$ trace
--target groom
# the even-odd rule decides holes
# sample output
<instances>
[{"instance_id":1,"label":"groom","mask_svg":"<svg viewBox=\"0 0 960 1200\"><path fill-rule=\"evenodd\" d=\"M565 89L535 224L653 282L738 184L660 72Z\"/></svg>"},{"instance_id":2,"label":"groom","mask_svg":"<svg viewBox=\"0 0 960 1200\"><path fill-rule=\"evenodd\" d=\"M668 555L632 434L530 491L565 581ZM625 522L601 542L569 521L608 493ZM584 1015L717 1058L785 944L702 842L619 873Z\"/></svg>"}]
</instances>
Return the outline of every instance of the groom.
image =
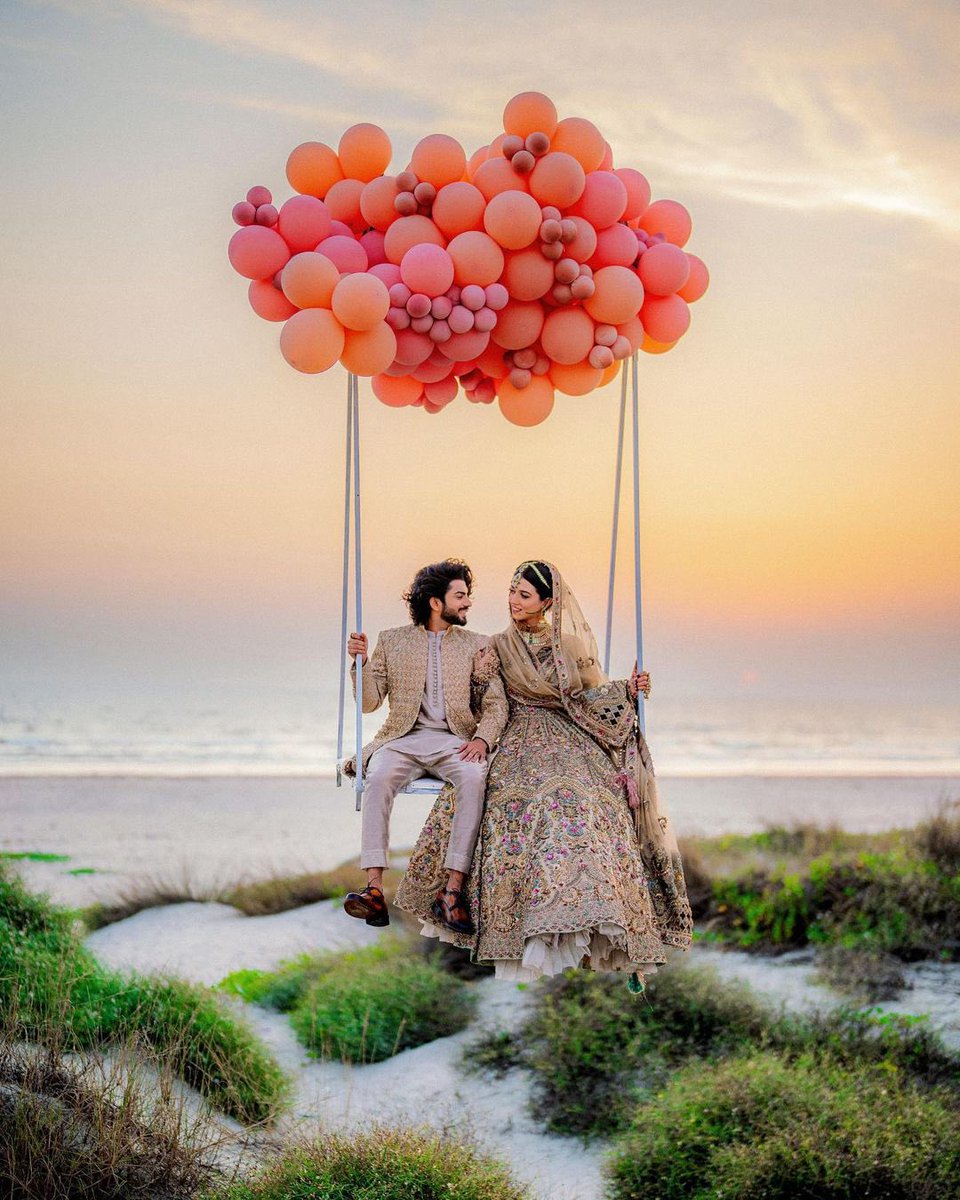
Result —
<instances>
[{"instance_id":1,"label":"groom","mask_svg":"<svg viewBox=\"0 0 960 1200\"><path fill-rule=\"evenodd\" d=\"M473 580L469 566L456 558L422 567L405 595L412 624L383 631L369 660L367 636L361 632L351 633L346 648L355 659L351 673L356 691L356 657L362 660L363 712L373 712L389 697L389 717L363 753L365 781L362 827L361 867L367 872L367 887L345 896L344 911L372 926L386 926L390 921L382 889L383 870L388 866L389 819L395 795L414 780L428 773L452 784L456 791L456 809L445 867L449 872L446 887L437 892L431 911L437 921L455 932L475 933L461 889L470 866L482 813L489 750L495 745L506 723L508 706L499 673L483 670L482 653L488 638L465 630ZM478 713L471 706L471 690L481 691Z\"/></svg>"}]
</instances>

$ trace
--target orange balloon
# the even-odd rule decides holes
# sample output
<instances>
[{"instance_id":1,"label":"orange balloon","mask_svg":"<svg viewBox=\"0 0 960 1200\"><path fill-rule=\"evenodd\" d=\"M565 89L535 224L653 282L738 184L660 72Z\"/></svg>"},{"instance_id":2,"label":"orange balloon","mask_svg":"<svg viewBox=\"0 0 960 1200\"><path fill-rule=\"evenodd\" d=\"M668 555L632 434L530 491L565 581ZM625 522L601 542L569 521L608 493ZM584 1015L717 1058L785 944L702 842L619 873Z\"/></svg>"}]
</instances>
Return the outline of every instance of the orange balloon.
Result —
<instances>
[{"instance_id":1,"label":"orange balloon","mask_svg":"<svg viewBox=\"0 0 960 1200\"><path fill-rule=\"evenodd\" d=\"M467 180L472 182L478 168L488 157L489 146L483 146L476 150L467 162L466 171Z\"/></svg>"},{"instance_id":2,"label":"orange balloon","mask_svg":"<svg viewBox=\"0 0 960 1200\"><path fill-rule=\"evenodd\" d=\"M432 220L446 237L451 238L465 231L482 229L486 200L482 192L471 183L458 181L447 185L439 190L432 206Z\"/></svg>"},{"instance_id":3,"label":"orange balloon","mask_svg":"<svg viewBox=\"0 0 960 1200\"><path fill-rule=\"evenodd\" d=\"M506 134L519 136L525 139L530 133L543 132L550 138L557 127L558 119L557 109L551 100L544 94L533 91L520 93L512 98L505 107L503 115L503 124Z\"/></svg>"},{"instance_id":4,"label":"orange balloon","mask_svg":"<svg viewBox=\"0 0 960 1200\"><path fill-rule=\"evenodd\" d=\"M348 329L345 332L345 346L339 360L347 370L361 376L372 376L384 371L394 362L397 346L395 333L384 320L369 329L357 331Z\"/></svg>"},{"instance_id":5,"label":"orange balloon","mask_svg":"<svg viewBox=\"0 0 960 1200\"><path fill-rule=\"evenodd\" d=\"M586 395L601 384L603 373L601 369L592 367L586 360L571 364L551 363L549 374L556 389L562 393L575 396Z\"/></svg>"},{"instance_id":6,"label":"orange balloon","mask_svg":"<svg viewBox=\"0 0 960 1200\"><path fill-rule=\"evenodd\" d=\"M288 363L300 372L313 374L323 372L336 363L343 351L345 340L344 329L331 311L324 309L308 309L292 315L283 326L280 339L281 352Z\"/></svg>"},{"instance_id":7,"label":"orange balloon","mask_svg":"<svg viewBox=\"0 0 960 1200\"><path fill-rule=\"evenodd\" d=\"M586 179L584 169L576 158L564 152L550 152L539 159L529 178L529 191L541 204L565 208L575 203L583 193ZM478 173L477 185L480 186Z\"/></svg>"},{"instance_id":8,"label":"orange balloon","mask_svg":"<svg viewBox=\"0 0 960 1200\"><path fill-rule=\"evenodd\" d=\"M709 273L707 267L699 257L688 252L687 256L690 266L690 274L686 283L678 290L677 295L688 303L692 303L702 297L709 284Z\"/></svg>"},{"instance_id":9,"label":"orange balloon","mask_svg":"<svg viewBox=\"0 0 960 1200\"><path fill-rule=\"evenodd\" d=\"M345 328L356 331L370 330L383 321L390 307L390 299L387 287L378 277L364 272L355 272L341 277L333 292L331 307L336 317Z\"/></svg>"},{"instance_id":10,"label":"orange balloon","mask_svg":"<svg viewBox=\"0 0 960 1200\"><path fill-rule=\"evenodd\" d=\"M692 219L687 209L677 201L662 199L654 202L644 211L638 223L640 228L650 234L663 233L667 241L677 246L683 247L689 239L692 229Z\"/></svg>"},{"instance_id":11,"label":"orange balloon","mask_svg":"<svg viewBox=\"0 0 960 1200\"><path fill-rule=\"evenodd\" d=\"M594 344L594 323L586 312L581 308L556 309L548 315L543 325L541 343L545 354L556 363L567 365L578 363L587 357Z\"/></svg>"},{"instance_id":12,"label":"orange balloon","mask_svg":"<svg viewBox=\"0 0 960 1200\"><path fill-rule=\"evenodd\" d=\"M645 332L639 316L633 316L625 322L617 325L617 333L626 337L630 344L632 351L636 351L640 348L645 336Z\"/></svg>"},{"instance_id":13,"label":"orange balloon","mask_svg":"<svg viewBox=\"0 0 960 1200\"><path fill-rule=\"evenodd\" d=\"M388 135L381 127L369 123L359 123L346 130L339 141L338 156L345 176L365 182L370 181L386 172L392 155L392 148Z\"/></svg>"},{"instance_id":14,"label":"orange balloon","mask_svg":"<svg viewBox=\"0 0 960 1200\"><path fill-rule=\"evenodd\" d=\"M618 168L614 172L624 184L627 190L628 201L626 209L623 215L623 219L632 220L639 217L646 209L650 203L651 193L650 184L640 172L632 168Z\"/></svg>"},{"instance_id":15,"label":"orange balloon","mask_svg":"<svg viewBox=\"0 0 960 1200\"><path fill-rule=\"evenodd\" d=\"M491 333L491 340L504 349L515 350L530 346L537 340L544 326L544 314L542 305L538 301L526 302L511 300L498 314L497 323Z\"/></svg>"},{"instance_id":16,"label":"orange balloon","mask_svg":"<svg viewBox=\"0 0 960 1200\"><path fill-rule=\"evenodd\" d=\"M428 182L438 189L448 184L462 179L466 166L466 154L461 145L456 139L444 134L432 134L422 139L414 149L411 161L411 168L422 182Z\"/></svg>"},{"instance_id":17,"label":"orange balloon","mask_svg":"<svg viewBox=\"0 0 960 1200\"><path fill-rule=\"evenodd\" d=\"M609 143L605 143L605 150L603 158L598 169L606 171L613 171L613 155L612 148Z\"/></svg>"},{"instance_id":18,"label":"orange balloon","mask_svg":"<svg viewBox=\"0 0 960 1200\"><path fill-rule=\"evenodd\" d=\"M394 176L381 176L366 183L360 195L360 212L367 224L384 233L393 222L400 217L394 206L394 200L399 193Z\"/></svg>"},{"instance_id":19,"label":"orange balloon","mask_svg":"<svg viewBox=\"0 0 960 1200\"><path fill-rule=\"evenodd\" d=\"M371 381L371 386L374 393L379 400L389 407L402 407L415 404L423 394L423 384L409 376L395 377L383 374L376 374Z\"/></svg>"},{"instance_id":20,"label":"orange balloon","mask_svg":"<svg viewBox=\"0 0 960 1200\"><path fill-rule=\"evenodd\" d=\"M583 118L569 117L559 122L552 136L551 150L569 154L577 160L585 172L597 170L603 161L606 150L606 142L599 130L592 122Z\"/></svg>"},{"instance_id":21,"label":"orange balloon","mask_svg":"<svg viewBox=\"0 0 960 1200\"><path fill-rule=\"evenodd\" d=\"M248 288L248 299L255 313L263 319L276 322L285 321L297 311L297 306L290 302L283 292L276 288L271 280L252 280Z\"/></svg>"},{"instance_id":22,"label":"orange balloon","mask_svg":"<svg viewBox=\"0 0 960 1200\"><path fill-rule=\"evenodd\" d=\"M540 204L528 193L510 190L500 193L492 198L487 205L483 218L484 228L497 243L505 249L518 250L528 246L538 238L542 218Z\"/></svg>"},{"instance_id":23,"label":"orange balloon","mask_svg":"<svg viewBox=\"0 0 960 1200\"><path fill-rule=\"evenodd\" d=\"M513 190L523 192L528 191L527 176L521 176L515 172L510 162L505 158L500 156L490 158L479 167L474 176L473 183L483 194L488 201L501 192Z\"/></svg>"},{"instance_id":24,"label":"orange balloon","mask_svg":"<svg viewBox=\"0 0 960 1200\"><path fill-rule=\"evenodd\" d=\"M407 251L414 245L424 242L446 247L446 239L431 219L423 215L416 214L406 217L401 217L390 225L385 234L385 252L389 261L398 265Z\"/></svg>"},{"instance_id":25,"label":"orange balloon","mask_svg":"<svg viewBox=\"0 0 960 1200\"><path fill-rule=\"evenodd\" d=\"M670 342L662 343L650 338L648 334L644 333L639 349L650 354L662 354L673 348L676 342Z\"/></svg>"},{"instance_id":26,"label":"orange balloon","mask_svg":"<svg viewBox=\"0 0 960 1200\"><path fill-rule=\"evenodd\" d=\"M358 180L348 178L335 183L328 191L325 200L330 216L335 220L342 221L358 234L365 230L366 223L361 213L360 200L365 184Z\"/></svg>"},{"instance_id":27,"label":"orange balloon","mask_svg":"<svg viewBox=\"0 0 960 1200\"><path fill-rule=\"evenodd\" d=\"M640 318L646 331L654 340L663 344L676 341L687 331L690 323L690 314L688 304L676 294L668 297L651 296L646 298L640 311Z\"/></svg>"},{"instance_id":28,"label":"orange balloon","mask_svg":"<svg viewBox=\"0 0 960 1200\"><path fill-rule=\"evenodd\" d=\"M539 424L549 416L554 406L554 389L548 377L544 376L533 376L525 388L517 389L508 378L498 381L497 390L500 409L504 417L513 424L523 427L531 427Z\"/></svg>"},{"instance_id":29,"label":"orange balloon","mask_svg":"<svg viewBox=\"0 0 960 1200\"><path fill-rule=\"evenodd\" d=\"M538 246L533 246L527 249L508 255L501 281L514 299L522 301L538 300L551 289L555 281L554 270L555 264L544 258Z\"/></svg>"},{"instance_id":30,"label":"orange balloon","mask_svg":"<svg viewBox=\"0 0 960 1200\"><path fill-rule=\"evenodd\" d=\"M293 256L284 268L281 277L281 285L286 298L300 309L330 308L334 289L340 280L340 274L334 263L322 253L310 251Z\"/></svg>"},{"instance_id":31,"label":"orange balloon","mask_svg":"<svg viewBox=\"0 0 960 1200\"><path fill-rule=\"evenodd\" d=\"M616 325L627 321L637 314L644 300L644 290L639 278L631 268L617 265L602 268L594 273L595 292L593 296L584 301L584 308L597 322Z\"/></svg>"},{"instance_id":32,"label":"orange balloon","mask_svg":"<svg viewBox=\"0 0 960 1200\"><path fill-rule=\"evenodd\" d=\"M603 370L601 380L599 386L604 386L613 380L619 372L621 365L621 361L614 361L611 365Z\"/></svg>"},{"instance_id":33,"label":"orange balloon","mask_svg":"<svg viewBox=\"0 0 960 1200\"><path fill-rule=\"evenodd\" d=\"M286 172L289 183L299 193L324 199L331 186L344 178L344 173L338 158L332 148L320 142L306 142L296 147L289 156L286 166Z\"/></svg>"},{"instance_id":34,"label":"orange balloon","mask_svg":"<svg viewBox=\"0 0 960 1200\"><path fill-rule=\"evenodd\" d=\"M463 286L473 283L483 287L498 281L504 267L504 255L499 245L486 233L479 231L468 231L455 236L446 247L454 263L456 285Z\"/></svg>"},{"instance_id":35,"label":"orange balloon","mask_svg":"<svg viewBox=\"0 0 960 1200\"><path fill-rule=\"evenodd\" d=\"M504 379L510 374L510 365L504 361L504 349L491 341L486 348L476 357L476 366L487 376L494 379Z\"/></svg>"}]
</instances>

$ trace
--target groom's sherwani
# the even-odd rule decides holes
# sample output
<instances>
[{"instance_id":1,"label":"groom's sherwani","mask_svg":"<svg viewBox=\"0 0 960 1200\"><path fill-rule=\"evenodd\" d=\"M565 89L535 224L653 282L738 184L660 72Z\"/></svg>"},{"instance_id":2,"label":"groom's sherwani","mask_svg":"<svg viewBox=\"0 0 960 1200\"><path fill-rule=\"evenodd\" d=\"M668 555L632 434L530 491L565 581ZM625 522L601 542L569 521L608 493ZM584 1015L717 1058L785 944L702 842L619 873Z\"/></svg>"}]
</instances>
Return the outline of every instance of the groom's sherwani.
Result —
<instances>
[{"instance_id":1,"label":"groom's sherwani","mask_svg":"<svg viewBox=\"0 0 960 1200\"><path fill-rule=\"evenodd\" d=\"M449 869L468 871L482 811L487 763L463 762L457 751L462 744L479 737L492 749L503 731L508 715L508 705L498 671L492 670L483 652L489 638L455 625L438 634L413 624L383 631L362 672L364 712L373 712L388 698L390 711L384 725L363 751L366 779L361 859L361 867L387 866L389 816L396 793L423 774L432 774L453 784L457 793L457 815L445 866ZM355 682L355 663L350 672Z\"/></svg>"}]
</instances>

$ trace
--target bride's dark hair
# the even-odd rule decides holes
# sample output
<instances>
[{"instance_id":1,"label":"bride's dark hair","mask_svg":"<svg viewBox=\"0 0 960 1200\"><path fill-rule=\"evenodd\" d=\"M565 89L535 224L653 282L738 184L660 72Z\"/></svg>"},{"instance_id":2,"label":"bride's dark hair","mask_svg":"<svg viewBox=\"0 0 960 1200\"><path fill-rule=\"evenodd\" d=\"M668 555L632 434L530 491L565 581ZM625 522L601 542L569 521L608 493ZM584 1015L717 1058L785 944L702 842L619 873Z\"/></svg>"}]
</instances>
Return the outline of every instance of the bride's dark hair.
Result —
<instances>
[{"instance_id":1,"label":"bride's dark hair","mask_svg":"<svg viewBox=\"0 0 960 1200\"><path fill-rule=\"evenodd\" d=\"M518 571L519 575L533 586L541 600L553 599L552 574L551 567L547 563L532 560L521 565Z\"/></svg>"}]
</instances>

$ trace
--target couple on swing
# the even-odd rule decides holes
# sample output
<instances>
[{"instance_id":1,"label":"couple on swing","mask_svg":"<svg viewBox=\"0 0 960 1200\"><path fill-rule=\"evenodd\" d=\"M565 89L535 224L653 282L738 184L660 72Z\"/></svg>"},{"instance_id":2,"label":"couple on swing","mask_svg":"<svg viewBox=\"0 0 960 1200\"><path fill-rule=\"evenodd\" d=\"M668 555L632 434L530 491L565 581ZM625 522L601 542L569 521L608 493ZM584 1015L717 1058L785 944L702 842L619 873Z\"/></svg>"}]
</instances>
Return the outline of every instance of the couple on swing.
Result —
<instances>
[{"instance_id":1,"label":"couple on swing","mask_svg":"<svg viewBox=\"0 0 960 1200\"><path fill-rule=\"evenodd\" d=\"M676 838L659 802L652 764L634 707L638 690L649 693L649 677L635 668L630 681L608 681L599 667L597 643L570 588L553 565L538 560L521 563L509 584L509 626L490 638L465 630L474 578L464 561L450 559L421 569L406 595L412 624L382 632L371 657L363 632L350 635L347 652L362 661L362 710L373 712L389 697L390 716L363 754L366 772L362 824L361 866L367 872L367 887L345 897L345 911L377 927L390 923L381 883L388 860L390 810L398 792L426 773L445 781L412 854L394 904L422 919L422 933L470 949L476 959L494 963L497 977L525 982L575 966L645 975L666 961L666 947L688 948L693 926Z\"/></svg>"}]
</instances>

